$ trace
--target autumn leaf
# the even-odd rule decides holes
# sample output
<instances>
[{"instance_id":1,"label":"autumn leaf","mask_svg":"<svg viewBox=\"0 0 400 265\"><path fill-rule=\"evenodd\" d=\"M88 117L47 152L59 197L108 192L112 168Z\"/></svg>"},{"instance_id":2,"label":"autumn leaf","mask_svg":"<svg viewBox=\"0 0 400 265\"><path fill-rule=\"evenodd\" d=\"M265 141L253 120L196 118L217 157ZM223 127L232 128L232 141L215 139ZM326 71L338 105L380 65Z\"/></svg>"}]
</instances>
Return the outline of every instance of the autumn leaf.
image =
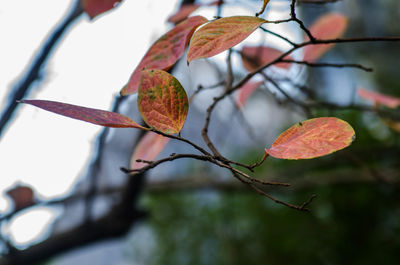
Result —
<instances>
[{"instance_id":1,"label":"autumn leaf","mask_svg":"<svg viewBox=\"0 0 400 265\"><path fill-rule=\"evenodd\" d=\"M83 8L88 15L92 19L98 15L110 10L115 7L118 3L122 1L123 0L81 0L81 4Z\"/></svg>"},{"instance_id":2,"label":"autumn leaf","mask_svg":"<svg viewBox=\"0 0 400 265\"><path fill-rule=\"evenodd\" d=\"M338 13L330 13L322 16L318 19L311 25L309 29L312 35L317 39L325 40L330 39L335 39L341 37L347 29L348 22L348 18L342 14ZM315 62L320 58L329 50L335 45L333 44L319 44L315 45L313 44L305 47L304 52L303 60L309 62ZM309 41L309 37L305 36L305 41Z\"/></svg>"},{"instance_id":3,"label":"autumn leaf","mask_svg":"<svg viewBox=\"0 0 400 265\"><path fill-rule=\"evenodd\" d=\"M264 83L263 81L253 82L255 81L247 81L238 91L238 92L235 97L235 101L236 105L240 108L244 107L244 106L248 99L260 85Z\"/></svg>"},{"instance_id":4,"label":"autumn leaf","mask_svg":"<svg viewBox=\"0 0 400 265\"><path fill-rule=\"evenodd\" d=\"M361 98L372 101L376 104L384 105L385 106L389 108L397 108L400 104L400 98L395 97L376 92L370 91L362 88L358 88L357 91L358 94Z\"/></svg>"},{"instance_id":5,"label":"autumn leaf","mask_svg":"<svg viewBox=\"0 0 400 265\"><path fill-rule=\"evenodd\" d=\"M6 194L10 197L14 204L14 211L18 211L33 205L35 204L34 196L34 192L33 191L30 187L22 185L18 185L6 191Z\"/></svg>"},{"instance_id":6,"label":"autumn leaf","mask_svg":"<svg viewBox=\"0 0 400 265\"><path fill-rule=\"evenodd\" d=\"M152 69L167 70L174 65L184 52L188 43L196 28L209 20L201 16L195 16L189 18L175 26L175 27L161 37L152 45L143 58L132 74L128 83L120 92L123 96L138 92L137 91L141 72L144 69Z\"/></svg>"},{"instance_id":7,"label":"autumn leaf","mask_svg":"<svg viewBox=\"0 0 400 265\"><path fill-rule=\"evenodd\" d=\"M184 20L191 14L200 7L200 5L194 4L185 4L181 6L181 8L176 13L169 17L167 21L176 24Z\"/></svg>"},{"instance_id":8,"label":"autumn leaf","mask_svg":"<svg viewBox=\"0 0 400 265\"><path fill-rule=\"evenodd\" d=\"M118 113L95 109L78 106L59 102L43 100L22 100L21 103L26 103L57 114L87 122L107 127L122 128L138 128L148 130L148 129L143 127L136 123L128 117L124 115Z\"/></svg>"},{"instance_id":9,"label":"autumn leaf","mask_svg":"<svg viewBox=\"0 0 400 265\"><path fill-rule=\"evenodd\" d=\"M284 53L278 50L271 47L265 46L244 46L241 51L242 64L246 70L250 72L254 71L260 67L269 63L276 59ZM292 65L289 63L278 63L273 65L282 69L287 69ZM285 56L284 59L288 60L292 60L291 56Z\"/></svg>"},{"instance_id":10,"label":"autumn leaf","mask_svg":"<svg viewBox=\"0 0 400 265\"><path fill-rule=\"evenodd\" d=\"M334 117L322 117L308 120L299 123L291 127L280 135L275 141L270 149L265 149L266 153L276 158L287 159L309 159L323 156L342 149L350 145L355 138L355 133L352 127L346 122Z\"/></svg>"},{"instance_id":11,"label":"autumn leaf","mask_svg":"<svg viewBox=\"0 0 400 265\"><path fill-rule=\"evenodd\" d=\"M136 160L140 159L142 160L151 161L157 157L169 142L170 138L168 138L153 132L147 132L141 139L137 145L131 158L130 169L137 169L142 167L148 165L148 164L141 162L137 162Z\"/></svg>"},{"instance_id":12,"label":"autumn leaf","mask_svg":"<svg viewBox=\"0 0 400 265\"><path fill-rule=\"evenodd\" d=\"M221 18L208 23L193 34L193 37L190 43L187 59L188 63L196 59L210 57L220 53L234 46L242 41L246 38L262 24L268 22L265 20L257 17L245 16L235 16L231 17Z\"/></svg>"},{"instance_id":13,"label":"autumn leaf","mask_svg":"<svg viewBox=\"0 0 400 265\"><path fill-rule=\"evenodd\" d=\"M265 10L266 7L270 0L264 0L263 3L263 5L261 11L256 14L258 16L262 14Z\"/></svg>"},{"instance_id":14,"label":"autumn leaf","mask_svg":"<svg viewBox=\"0 0 400 265\"><path fill-rule=\"evenodd\" d=\"M180 132L185 122L189 105L187 96L185 91L177 79L165 71L152 69L142 71L139 87L138 96L138 107L142 117L149 126L167 134L172 134Z\"/></svg>"},{"instance_id":15,"label":"autumn leaf","mask_svg":"<svg viewBox=\"0 0 400 265\"><path fill-rule=\"evenodd\" d=\"M392 120L393 119L381 119L384 124L393 130L398 133L400 133L400 122Z\"/></svg>"}]
</instances>

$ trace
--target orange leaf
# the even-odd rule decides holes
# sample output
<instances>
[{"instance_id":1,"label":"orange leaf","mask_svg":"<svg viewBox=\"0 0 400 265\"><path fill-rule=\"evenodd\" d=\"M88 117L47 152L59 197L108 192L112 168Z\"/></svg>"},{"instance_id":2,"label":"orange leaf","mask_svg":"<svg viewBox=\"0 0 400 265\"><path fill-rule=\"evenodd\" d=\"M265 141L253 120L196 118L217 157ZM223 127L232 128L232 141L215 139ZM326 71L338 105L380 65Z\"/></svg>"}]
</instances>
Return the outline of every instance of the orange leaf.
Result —
<instances>
[{"instance_id":1,"label":"orange leaf","mask_svg":"<svg viewBox=\"0 0 400 265\"><path fill-rule=\"evenodd\" d=\"M152 69L142 71L139 87L138 98L138 107L142 117L148 126L165 133L171 134L180 132L185 122L189 105L187 96L185 91L177 79L165 71Z\"/></svg>"},{"instance_id":2,"label":"orange leaf","mask_svg":"<svg viewBox=\"0 0 400 265\"><path fill-rule=\"evenodd\" d=\"M324 15L319 18L311 25L309 30L313 36L317 39L325 40L328 39L335 39L341 37L347 29L348 22L348 18L342 14L338 13L330 13ZM319 44L317 45L309 45L304 48L304 56L303 60L309 62L314 62L318 60L323 55L335 45L333 44ZM309 41L309 37L305 36L305 41Z\"/></svg>"},{"instance_id":3,"label":"orange leaf","mask_svg":"<svg viewBox=\"0 0 400 265\"><path fill-rule=\"evenodd\" d=\"M392 120L393 119L382 119L383 123L390 128L398 133L400 133L400 122Z\"/></svg>"},{"instance_id":4,"label":"orange leaf","mask_svg":"<svg viewBox=\"0 0 400 265\"><path fill-rule=\"evenodd\" d=\"M261 11L257 13L257 16L263 13L264 12L266 7L270 0L264 0L264 1Z\"/></svg>"},{"instance_id":5,"label":"orange leaf","mask_svg":"<svg viewBox=\"0 0 400 265\"><path fill-rule=\"evenodd\" d=\"M98 15L107 11L115 7L118 3L122 1L123 0L81 0L81 4L86 13L90 16L91 20L92 19Z\"/></svg>"},{"instance_id":6,"label":"orange leaf","mask_svg":"<svg viewBox=\"0 0 400 265\"><path fill-rule=\"evenodd\" d=\"M264 83L263 81L254 82L250 81L248 81L239 89L237 95L236 93L235 101L238 107L240 108L244 107L244 106L248 99L260 85Z\"/></svg>"},{"instance_id":7,"label":"orange leaf","mask_svg":"<svg viewBox=\"0 0 400 265\"><path fill-rule=\"evenodd\" d=\"M34 192L33 191L30 187L21 185L18 185L6 191L6 193L12 200L14 204L14 210L16 211L21 210L25 208L35 204L34 196Z\"/></svg>"},{"instance_id":8,"label":"orange leaf","mask_svg":"<svg viewBox=\"0 0 400 265\"><path fill-rule=\"evenodd\" d=\"M137 162L138 159L150 161L156 158L161 152L170 140L169 138L163 136L153 132L147 132L141 139L137 145L131 159L131 169L137 169L142 167L148 165L148 164L141 162Z\"/></svg>"},{"instance_id":9,"label":"orange leaf","mask_svg":"<svg viewBox=\"0 0 400 265\"><path fill-rule=\"evenodd\" d=\"M107 127L122 128L127 128L131 127L133 128L137 128L149 130L141 126L136 123L128 117L124 115L118 113L95 109L78 106L59 102L43 100L23 100L20 102L26 103L57 114L87 122Z\"/></svg>"},{"instance_id":10,"label":"orange leaf","mask_svg":"<svg viewBox=\"0 0 400 265\"><path fill-rule=\"evenodd\" d=\"M154 69L167 70L174 65L184 52L188 43L196 28L202 24L206 23L208 20L201 16L194 16L180 23L156 41L147 52L132 74L128 83L121 91L121 95L128 95L137 92L141 71L144 69Z\"/></svg>"},{"instance_id":11,"label":"orange leaf","mask_svg":"<svg viewBox=\"0 0 400 265\"><path fill-rule=\"evenodd\" d=\"M242 41L246 38L262 24L268 22L265 20L257 17L245 16L232 16L234 17L229 17L218 19L207 24L194 33L189 48L187 59L188 63L196 59L210 57L220 53L234 46Z\"/></svg>"},{"instance_id":12,"label":"orange leaf","mask_svg":"<svg viewBox=\"0 0 400 265\"><path fill-rule=\"evenodd\" d=\"M320 118L316 118L304 121L293 126L284 132L276 139L271 148L264 151L275 158L288 159L308 159L323 156L342 149L350 145L355 138L355 133L352 127L346 122L334 117L324 117Z\"/></svg>"},{"instance_id":13,"label":"orange leaf","mask_svg":"<svg viewBox=\"0 0 400 265\"><path fill-rule=\"evenodd\" d=\"M271 47L263 46L254 47L248 46L244 46L241 51L242 62L245 69L250 72L254 71L258 68L271 62L277 58L282 55L282 52L278 50ZM292 65L288 63L277 63L279 64L274 64L274 66L282 68L287 69ZM284 59L291 60L293 59L289 56L285 56Z\"/></svg>"},{"instance_id":14,"label":"orange leaf","mask_svg":"<svg viewBox=\"0 0 400 265\"><path fill-rule=\"evenodd\" d=\"M397 108L400 104L400 98L389 96L384 94L371 91L361 88L357 88L357 92L360 97L364 99L373 101L376 104L380 104L390 108Z\"/></svg>"},{"instance_id":15,"label":"orange leaf","mask_svg":"<svg viewBox=\"0 0 400 265\"><path fill-rule=\"evenodd\" d=\"M194 4L185 4L181 6L181 8L176 13L168 18L168 22L174 23L176 24L184 20L191 14L200 7L200 5Z\"/></svg>"}]
</instances>

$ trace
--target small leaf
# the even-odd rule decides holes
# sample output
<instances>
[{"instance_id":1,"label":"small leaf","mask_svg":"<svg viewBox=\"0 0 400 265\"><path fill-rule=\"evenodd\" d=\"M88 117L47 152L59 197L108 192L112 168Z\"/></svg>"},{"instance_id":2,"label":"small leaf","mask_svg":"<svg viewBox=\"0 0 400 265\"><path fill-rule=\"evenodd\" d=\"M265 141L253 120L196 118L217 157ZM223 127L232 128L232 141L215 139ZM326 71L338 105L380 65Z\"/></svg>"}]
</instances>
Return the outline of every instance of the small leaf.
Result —
<instances>
[{"instance_id":1,"label":"small leaf","mask_svg":"<svg viewBox=\"0 0 400 265\"><path fill-rule=\"evenodd\" d=\"M313 36L317 39L335 39L341 37L347 29L348 22L348 18L342 14L338 13L330 13L322 16L318 19L311 25L309 30ZM303 60L309 62L314 62L318 60L323 55L335 45L333 44L319 44L317 45L309 45L304 48L304 56ZM306 35L305 41L309 41L309 39Z\"/></svg>"},{"instance_id":2,"label":"small leaf","mask_svg":"<svg viewBox=\"0 0 400 265\"><path fill-rule=\"evenodd\" d=\"M181 8L176 13L168 18L168 22L174 23L176 24L184 20L191 14L200 7L200 5L194 4L185 4L181 6Z\"/></svg>"},{"instance_id":3,"label":"small leaf","mask_svg":"<svg viewBox=\"0 0 400 265\"><path fill-rule=\"evenodd\" d=\"M57 114L72 118L107 127L122 128L138 128L148 130L147 128L142 127L126 116L118 113L95 109L78 106L59 102L43 100L22 100L21 103L26 103Z\"/></svg>"},{"instance_id":4,"label":"small leaf","mask_svg":"<svg viewBox=\"0 0 400 265\"><path fill-rule=\"evenodd\" d=\"M236 105L240 108L244 107L244 106L248 99L260 85L264 83L263 81L254 82L252 81L248 81L239 89L237 95L236 93L235 101Z\"/></svg>"},{"instance_id":5,"label":"small leaf","mask_svg":"<svg viewBox=\"0 0 400 265\"><path fill-rule=\"evenodd\" d=\"M33 205L35 204L34 196L34 192L33 191L30 187L22 185L18 185L6 191L6 193L12 200L14 204L14 211L18 211Z\"/></svg>"},{"instance_id":6,"label":"small leaf","mask_svg":"<svg viewBox=\"0 0 400 265\"><path fill-rule=\"evenodd\" d=\"M268 22L265 20L257 17L245 16L232 16L234 17L229 17L218 19L207 24L194 33L189 48L187 59L188 63L196 59L210 57L220 53L234 46L242 41L246 38L262 24Z\"/></svg>"},{"instance_id":7,"label":"small leaf","mask_svg":"<svg viewBox=\"0 0 400 265\"><path fill-rule=\"evenodd\" d=\"M128 83L121 91L121 95L127 95L138 92L137 91L139 83L141 71L145 69L154 69L167 70L174 65L184 52L188 43L196 28L209 20L201 16L194 16L180 23L156 41L147 52L132 74Z\"/></svg>"},{"instance_id":8,"label":"small leaf","mask_svg":"<svg viewBox=\"0 0 400 265\"><path fill-rule=\"evenodd\" d=\"M276 139L271 148L264 151L275 158L288 159L308 159L323 156L342 149L350 145L355 138L355 133L352 127L346 122L334 117L324 117L320 118L315 118L301 122L293 126L284 132Z\"/></svg>"},{"instance_id":9,"label":"small leaf","mask_svg":"<svg viewBox=\"0 0 400 265\"><path fill-rule=\"evenodd\" d=\"M138 159L144 160L151 161L157 157L166 146L170 139L168 138L153 132L147 132L141 139L137 145L131 159L130 168L133 169L137 169L142 167L148 165L148 164L141 162L137 162Z\"/></svg>"},{"instance_id":10,"label":"small leaf","mask_svg":"<svg viewBox=\"0 0 400 265\"><path fill-rule=\"evenodd\" d=\"M185 122L188 111L188 99L185 91L177 79L165 71L152 69L142 71L138 95L138 107L142 117L149 126L167 134L172 134L180 132Z\"/></svg>"},{"instance_id":11,"label":"small leaf","mask_svg":"<svg viewBox=\"0 0 400 265\"><path fill-rule=\"evenodd\" d=\"M114 8L118 3L122 1L123 0L81 0L81 4L83 8L88 15L92 19L98 15L103 13Z\"/></svg>"},{"instance_id":12,"label":"small leaf","mask_svg":"<svg viewBox=\"0 0 400 265\"><path fill-rule=\"evenodd\" d=\"M265 10L266 7L270 0L264 0L264 1L261 11L256 14L258 16L262 14Z\"/></svg>"},{"instance_id":13,"label":"small leaf","mask_svg":"<svg viewBox=\"0 0 400 265\"><path fill-rule=\"evenodd\" d=\"M377 104L383 105L390 108L397 108L400 104L400 98L395 97L386 95L384 94L371 91L361 88L357 88L357 92L360 97L364 99L373 101L376 105Z\"/></svg>"},{"instance_id":14,"label":"small leaf","mask_svg":"<svg viewBox=\"0 0 400 265\"><path fill-rule=\"evenodd\" d=\"M278 50L271 47L263 46L254 47L248 46L244 46L241 51L242 62L245 69L250 72L254 71L258 68L271 62L281 56L282 52ZM292 65L289 63L278 63L273 65L280 68L288 69ZM291 60L293 59L289 56L285 56L284 59Z\"/></svg>"}]
</instances>

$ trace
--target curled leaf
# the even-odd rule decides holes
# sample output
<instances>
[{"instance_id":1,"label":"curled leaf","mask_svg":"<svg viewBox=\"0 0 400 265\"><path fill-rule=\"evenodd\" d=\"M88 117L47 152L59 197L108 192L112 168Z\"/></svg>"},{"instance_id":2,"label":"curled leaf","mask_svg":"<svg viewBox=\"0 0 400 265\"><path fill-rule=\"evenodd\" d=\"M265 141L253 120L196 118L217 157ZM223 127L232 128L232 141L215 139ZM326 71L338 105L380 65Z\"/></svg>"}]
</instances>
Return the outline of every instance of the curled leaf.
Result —
<instances>
[{"instance_id":1,"label":"curled leaf","mask_svg":"<svg viewBox=\"0 0 400 265\"><path fill-rule=\"evenodd\" d=\"M309 29L312 35L317 39L335 39L341 37L347 29L348 22L348 18L342 14L338 13L330 13L324 15L319 18L311 25ZM309 62L315 62L320 58L329 50L335 45L333 44L319 44L315 45L314 44L304 47L304 56L303 60ZM306 36L304 41L309 41L308 37Z\"/></svg>"},{"instance_id":2,"label":"curled leaf","mask_svg":"<svg viewBox=\"0 0 400 265\"><path fill-rule=\"evenodd\" d=\"M248 81L239 89L237 95L236 93L235 101L236 105L240 108L244 107L244 106L248 99L260 85L264 83L263 81L253 82L255 81Z\"/></svg>"},{"instance_id":3,"label":"curled leaf","mask_svg":"<svg viewBox=\"0 0 400 265\"><path fill-rule=\"evenodd\" d=\"M352 127L346 122L334 117L322 117L304 121L294 125L280 135L272 145L270 149L265 150L268 154L276 158L287 159L309 159L323 156L342 149L350 145L355 138L355 133Z\"/></svg>"},{"instance_id":4,"label":"curled leaf","mask_svg":"<svg viewBox=\"0 0 400 265\"><path fill-rule=\"evenodd\" d=\"M185 4L181 6L181 7L177 12L168 18L168 22L174 23L176 24L184 20L191 14L200 7L200 5L194 4Z\"/></svg>"},{"instance_id":5,"label":"curled leaf","mask_svg":"<svg viewBox=\"0 0 400 265\"><path fill-rule=\"evenodd\" d=\"M103 13L114 8L118 3L122 1L123 0L81 0L81 4L86 13L89 15L91 19L92 19L98 15Z\"/></svg>"},{"instance_id":6,"label":"curled leaf","mask_svg":"<svg viewBox=\"0 0 400 265\"><path fill-rule=\"evenodd\" d=\"M370 100L377 104L383 105L390 108L397 108L400 104L400 98L395 97L367 90L362 88L358 88L357 91L358 95L362 98L368 100Z\"/></svg>"},{"instance_id":7,"label":"curled leaf","mask_svg":"<svg viewBox=\"0 0 400 265\"><path fill-rule=\"evenodd\" d=\"M195 16L187 19L180 23L160 38L152 45L143 58L132 74L128 83L121 91L121 95L128 95L137 92L141 71L145 69L154 69L167 70L174 65L184 52L189 41L193 33L198 26L207 22L208 20L201 16Z\"/></svg>"},{"instance_id":8,"label":"curled leaf","mask_svg":"<svg viewBox=\"0 0 400 265\"><path fill-rule=\"evenodd\" d=\"M265 46L244 46L241 51L241 55L242 61L244 67L247 71L251 72L262 66L267 64L278 58L278 57L282 55L282 52L274 48ZM287 69L292 65L288 63L278 63L273 65L282 69ZM292 60L291 56L284 56L286 57L283 59Z\"/></svg>"},{"instance_id":9,"label":"curled leaf","mask_svg":"<svg viewBox=\"0 0 400 265\"><path fill-rule=\"evenodd\" d=\"M138 107L143 120L151 127L168 134L179 133L185 122L189 105L187 96L184 89L177 79L168 73L161 70L152 69L142 71L139 87L138 96Z\"/></svg>"},{"instance_id":10,"label":"curled leaf","mask_svg":"<svg viewBox=\"0 0 400 265\"><path fill-rule=\"evenodd\" d=\"M95 109L78 106L59 102L44 100L23 100L20 102L32 105L51 112L68 117L95 124L107 127L122 128L138 128L148 130L136 123L128 117L124 115L118 113Z\"/></svg>"},{"instance_id":11,"label":"curled leaf","mask_svg":"<svg viewBox=\"0 0 400 265\"><path fill-rule=\"evenodd\" d=\"M268 22L265 20L257 17L245 16L235 16L231 17L221 18L208 23L193 34L193 37L190 43L187 58L188 63L196 59L210 57L220 53L234 46L242 41L246 38L262 24Z\"/></svg>"},{"instance_id":12,"label":"curled leaf","mask_svg":"<svg viewBox=\"0 0 400 265\"><path fill-rule=\"evenodd\" d=\"M137 145L133 154L131 158L130 169L137 169L141 167L148 165L142 162L135 161L139 159L143 160L150 161L156 158L166 146L170 139L161 135L157 134L153 132L147 132L141 139Z\"/></svg>"}]
</instances>

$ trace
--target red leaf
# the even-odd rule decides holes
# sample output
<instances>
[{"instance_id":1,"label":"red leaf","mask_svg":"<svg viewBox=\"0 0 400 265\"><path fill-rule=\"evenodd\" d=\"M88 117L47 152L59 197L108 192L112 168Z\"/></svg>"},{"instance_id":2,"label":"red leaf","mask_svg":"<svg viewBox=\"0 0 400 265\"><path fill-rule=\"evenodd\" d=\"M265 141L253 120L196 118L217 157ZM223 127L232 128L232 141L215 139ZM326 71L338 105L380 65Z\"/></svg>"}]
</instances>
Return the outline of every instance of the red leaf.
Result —
<instances>
[{"instance_id":1,"label":"red leaf","mask_svg":"<svg viewBox=\"0 0 400 265\"><path fill-rule=\"evenodd\" d=\"M68 104L59 102L43 100L22 100L21 102L36 106L45 110L62 115L68 117L107 127L122 128L126 128L130 127L143 129L147 130L147 129L139 125L129 118L127 116L113 112L89 108Z\"/></svg>"},{"instance_id":2,"label":"red leaf","mask_svg":"<svg viewBox=\"0 0 400 265\"><path fill-rule=\"evenodd\" d=\"M81 0L81 4L86 13L90 16L91 20L92 19L98 15L114 8L118 3L122 1L123 0Z\"/></svg>"},{"instance_id":3,"label":"red leaf","mask_svg":"<svg viewBox=\"0 0 400 265\"><path fill-rule=\"evenodd\" d=\"M313 36L317 39L325 40L326 39L335 39L341 37L344 33L347 28L348 22L348 18L340 13L330 13L322 16L318 19L311 25L309 30ZM320 44L316 45L309 45L304 48L304 61L310 62L314 62L318 60L323 55L335 45L333 44ZM305 41L309 41L309 37L305 36Z\"/></svg>"},{"instance_id":4,"label":"red leaf","mask_svg":"<svg viewBox=\"0 0 400 265\"><path fill-rule=\"evenodd\" d=\"M144 160L151 161L157 157L166 146L170 139L168 138L153 132L147 132L141 139L137 145L131 159L131 169L137 169L142 167L148 165L148 164L141 162L137 162L138 159Z\"/></svg>"},{"instance_id":5,"label":"red leaf","mask_svg":"<svg viewBox=\"0 0 400 265\"><path fill-rule=\"evenodd\" d=\"M293 126L284 132L276 139L271 148L264 151L275 158L288 159L307 159L314 158L326 155L344 148L351 144L355 137L355 133L352 127L346 122L334 117L324 117L320 118L316 118L304 121Z\"/></svg>"},{"instance_id":6,"label":"red leaf","mask_svg":"<svg viewBox=\"0 0 400 265\"><path fill-rule=\"evenodd\" d=\"M235 16L231 17L228 17L215 20L207 24L194 33L193 37L190 44L187 59L188 63L196 59L210 57L220 53L234 46L242 41L246 38L262 24L268 22L265 20L257 17L247 16Z\"/></svg>"},{"instance_id":7,"label":"red leaf","mask_svg":"<svg viewBox=\"0 0 400 265\"><path fill-rule=\"evenodd\" d=\"M200 5L194 4L185 4L181 6L181 7L178 11L178 12L168 18L168 22L174 23L176 24L184 20L191 14L200 7Z\"/></svg>"},{"instance_id":8,"label":"red leaf","mask_svg":"<svg viewBox=\"0 0 400 265\"><path fill-rule=\"evenodd\" d=\"M373 101L376 104L380 104L390 108L397 108L400 104L400 98L389 96L384 94L371 91L362 88L358 88L357 92L360 97L364 99Z\"/></svg>"},{"instance_id":9,"label":"red leaf","mask_svg":"<svg viewBox=\"0 0 400 265\"><path fill-rule=\"evenodd\" d=\"M194 16L180 23L156 41L147 52L132 74L128 83L121 91L121 95L128 95L137 92L141 71L144 69L154 69L167 70L175 64L182 55L193 33L198 26L207 22L208 20L201 16Z\"/></svg>"},{"instance_id":10,"label":"red leaf","mask_svg":"<svg viewBox=\"0 0 400 265\"><path fill-rule=\"evenodd\" d=\"M249 81L248 81L239 89L237 95L236 93L235 101L238 107L240 108L244 107L244 106L248 99L259 86L265 82L261 81L255 82Z\"/></svg>"},{"instance_id":11,"label":"red leaf","mask_svg":"<svg viewBox=\"0 0 400 265\"><path fill-rule=\"evenodd\" d=\"M34 196L34 192L33 191L30 187L21 185L18 185L6 191L6 193L12 200L14 204L14 210L17 211L21 210L35 204Z\"/></svg>"},{"instance_id":12,"label":"red leaf","mask_svg":"<svg viewBox=\"0 0 400 265\"><path fill-rule=\"evenodd\" d=\"M245 69L250 72L254 71L258 68L271 62L277 58L282 55L282 52L278 50L271 47L263 46L254 47L248 46L244 46L241 51L242 62ZM279 64L274 64L274 66L282 68L287 69L292 65L288 63L277 63ZM291 60L293 59L289 56L285 56L284 59Z\"/></svg>"},{"instance_id":13,"label":"red leaf","mask_svg":"<svg viewBox=\"0 0 400 265\"><path fill-rule=\"evenodd\" d=\"M177 79L165 71L152 69L142 71L138 95L138 107L144 121L151 127L168 134L178 133L182 128L186 119L189 104L187 96L185 91Z\"/></svg>"}]
</instances>

